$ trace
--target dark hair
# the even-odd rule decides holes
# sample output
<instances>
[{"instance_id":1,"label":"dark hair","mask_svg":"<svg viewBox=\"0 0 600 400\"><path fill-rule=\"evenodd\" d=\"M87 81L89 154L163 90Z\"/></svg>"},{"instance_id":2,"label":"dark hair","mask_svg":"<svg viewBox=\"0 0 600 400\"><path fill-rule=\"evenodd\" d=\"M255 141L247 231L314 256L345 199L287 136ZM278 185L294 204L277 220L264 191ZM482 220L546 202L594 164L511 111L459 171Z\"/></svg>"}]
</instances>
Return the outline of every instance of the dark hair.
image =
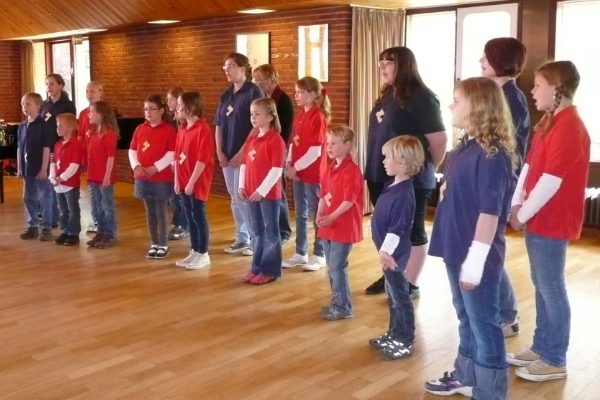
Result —
<instances>
[{"instance_id":1,"label":"dark hair","mask_svg":"<svg viewBox=\"0 0 600 400\"><path fill-rule=\"evenodd\" d=\"M158 94L150 94L146 97L145 102L149 102L155 104L158 108L159 110L163 108L163 112L160 118L164 121L168 120L169 116L166 110L167 108L162 97Z\"/></svg>"},{"instance_id":2,"label":"dark hair","mask_svg":"<svg viewBox=\"0 0 600 400\"><path fill-rule=\"evenodd\" d=\"M252 80L252 67L248 58L248 57L240 53L234 52L230 52L227 56L224 61L225 63L229 59L233 59L237 65L244 69L245 76L247 80Z\"/></svg>"},{"instance_id":3,"label":"dark hair","mask_svg":"<svg viewBox=\"0 0 600 400\"><path fill-rule=\"evenodd\" d=\"M63 78L60 74L55 73L51 73L47 75L45 79L47 79L51 78L55 79L58 84L64 87L65 86L65 82Z\"/></svg>"},{"instance_id":4,"label":"dark hair","mask_svg":"<svg viewBox=\"0 0 600 400\"><path fill-rule=\"evenodd\" d=\"M174 87L168 90L167 95L170 95L176 99L180 97L180 96L184 91L185 90L181 87L177 86L178 87Z\"/></svg>"},{"instance_id":5,"label":"dark hair","mask_svg":"<svg viewBox=\"0 0 600 400\"><path fill-rule=\"evenodd\" d=\"M494 69L496 76L501 77L508 76L514 78L518 77L521 73L526 60L527 52L525 45L515 38L507 37L501 37L489 40L485 45L484 49L484 53L490 66Z\"/></svg>"},{"instance_id":6,"label":"dark hair","mask_svg":"<svg viewBox=\"0 0 600 400\"><path fill-rule=\"evenodd\" d=\"M184 92L180 95L183 105L183 109L187 114L194 115L198 117L202 117L205 105L202 97L200 93L196 91L192 92Z\"/></svg>"},{"instance_id":7,"label":"dark hair","mask_svg":"<svg viewBox=\"0 0 600 400\"><path fill-rule=\"evenodd\" d=\"M395 66L395 73L393 85L384 84L380 91L380 95L375 104L380 103L385 94L392 92L396 101L403 108L418 89L424 89L433 94L423 82L418 70L416 59L413 52L408 48L403 46L399 46L386 49L380 54L379 61L385 60L394 62Z\"/></svg>"},{"instance_id":8,"label":"dark hair","mask_svg":"<svg viewBox=\"0 0 600 400\"><path fill-rule=\"evenodd\" d=\"M94 108L97 113L101 116L101 126L107 126L110 128L119 136L119 129L113 108L105 101L98 101L91 105L90 104L90 108ZM104 129L101 131L96 132L101 136L105 133Z\"/></svg>"}]
</instances>

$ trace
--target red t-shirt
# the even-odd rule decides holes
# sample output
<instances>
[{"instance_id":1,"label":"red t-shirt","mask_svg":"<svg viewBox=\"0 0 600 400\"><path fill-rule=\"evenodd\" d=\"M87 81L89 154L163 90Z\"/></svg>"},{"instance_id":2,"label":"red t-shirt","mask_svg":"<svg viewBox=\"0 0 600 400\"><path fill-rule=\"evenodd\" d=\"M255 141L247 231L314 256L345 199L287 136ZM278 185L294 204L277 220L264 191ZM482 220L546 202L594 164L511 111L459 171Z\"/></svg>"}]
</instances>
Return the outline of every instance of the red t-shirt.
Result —
<instances>
[{"instance_id":1,"label":"red t-shirt","mask_svg":"<svg viewBox=\"0 0 600 400\"><path fill-rule=\"evenodd\" d=\"M88 164L87 177L87 181L93 183L102 184L103 182L106 170L106 164L109 157L114 157L114 161L110 179L110 185L116 183L117 157L116 159L118 136L112 129L105 127L104 133L100 135L93 126L90 131L90 135L87 140L87 158Z\"/></svg>"},{"instance_id":2,"label":"red t-shirt","mask_svg":"<svg viewBox=\"0 0 600 400\"><path fill-rule=\"evenodd\" d=\"M332 222L330 226L320 227L317 234L318 238L349 244L357 243L363 240L363 228L362 224L363 218L364 178L358 166L353 161L349 154L339 165L334 161L329 165L321 183L321 189L319 197L325 200L325 208L323 214L325 216L329 215L335 211L344 201L348 201L352 203L352 207L342 214Z\"/></svg>"},{"instance_id":3,"label":"red t-shirt","mask_svg":"<svg viewBox=\"0 0 600 400\"><path fill-rule=\"evenodd\" d=\"M590 138L586 128L579 116L574 105L559 112L554 118L554 124L548 133L544 135L542 131L536 131L532 144L526 159L529 169L524 186L524 190L526 194L530 193L544 173L560 178L562 182L557 192L552 197L527 223L527 229L533 233L550 238L571 240L579 238L583 222L584 212L585 190L587 183L590 158Z\"/></svg>"},{"instance_id":4,"label":"red t-shirt","mask_svg":"<svg viewBox=\"0 0 600 400\"><path fill-rule=\"evenodd\" d=\"M191 127L181 124L178 133L176 136L175 165L177 170L179 189L183 192L192 175L197 162L199 161L205 164L204 169L195 184L194 189L194 196L199 200L206 201L209 194L214 166L215 145L213 135L204 118L200 118Z\"/></svg>"},{"instance_id":5,"label":"red t-shirt","mask_svg":"<svg viewBox=\"0 0 600 400\"><path fill-rule=\"evenodd\" d=\"M307 112L303 109L298 113L294 119L292 135L290 139L292 150L291 166L294 166L299 159L306 154L309 149L314 146L318 146L322 148L321 157L328 157L323 150L325 143L327 122L325 116L315 104ZM300 180L307 183L315 184L320 182L320 168L323 162L322 158L316 160L307 168L297 172L297 175Z\"/></svg>"},{"instance_id":6,"label":"red t-shirt","mask_svg":"<svg viewBox=\"0 0 600 400\"><path fill-rule=\"evenodd\" d=\"M270 130L260 138L257 132L252 132L244 148L243 164L245 165L245 186L248 196L252 195L263 182L272 168L282 168L285 160L285 144L280 133L274 130ZM281 198L281 177L264 198L271 200L276 200Z\"/></svg>"},{"instance_id":7,"label":"red t-shirt","mask_svg":"<svg viewBox=\"0 0 600 400\"><path fill-rule=\"evenodd\" d=\"M72 163L78 164L79 166L75 174L64 182L62 184L69 187L79 188L80 186L81 165L83 156L83 147L77 137L73 136L68 140L66 141L62 139L55 144L54 152L55 174L57 178L64 172L65 172Z\"/></svg>"},{"instance_id":8,"label":"red t-shirt","mask_svg":"<svg viewBox=\"0 0 600 400\"><path fill-rule=\"evenodd\" d=\"M167 152L171 151L175 151L176 140L177 134L172 125L163 120L159 125L152 127L148 121L147 121L137 127L134 133L133 138L130 144L130 149L136 151L138 160L143 168L152 167L158 161L164 157ZM134 172L134 177L138 179L161 182L174 182L174 175L170 165L148 178Z\"/></svg>"},{"instance_id":9,"label":"red t-shirt","mask_svg":"<svg viewBox=\"0 0 600 400\"><path fill-rule=\"evenodd\" d=\"M89 114L90 108L88 107L80 112L78 119L77 137L81 142L83 146L84 152L82 163L83 166L87 166L87 143L89 139L87 133L91 128L89 120Z\"/></svg>"}]
</instances>

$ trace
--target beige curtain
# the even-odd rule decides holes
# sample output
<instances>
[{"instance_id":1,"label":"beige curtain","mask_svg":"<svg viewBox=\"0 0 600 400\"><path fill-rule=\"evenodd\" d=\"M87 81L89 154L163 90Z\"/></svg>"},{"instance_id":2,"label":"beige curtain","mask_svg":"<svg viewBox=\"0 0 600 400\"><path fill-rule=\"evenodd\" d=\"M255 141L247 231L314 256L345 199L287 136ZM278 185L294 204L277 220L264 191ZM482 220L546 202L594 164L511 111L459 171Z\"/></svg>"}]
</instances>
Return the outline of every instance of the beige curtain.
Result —
<instances>
[{"instance_id":1,"label":"beige curtain","mask_svg":"<svg viewBox=\"0 0 600 400\"><path fill-rule=\"evenodd\" d=\"M359 165L363 171L365 164L369 114L377 98L381 84L378 64L380 52L388 48L402 45L404 41L404 28L405 12L401 10L385 10L353 7L351 58L352 62L351 75L350 126L358 136L357 151ZM365 213L371 213L372 209L365 185Z\"/></svg>"},{"instance_id":2,"label":"beige curtain","mask_svg":"<svg viewBox=\"0 0 600 400\"><path fill-rule=\"evenodd\" d=\"M34 54L33 43L30 41L22 41L21 44L21 80L22 86L21 93L23 94L35 91L34 78Z\"/></svg>"}]
</instances>

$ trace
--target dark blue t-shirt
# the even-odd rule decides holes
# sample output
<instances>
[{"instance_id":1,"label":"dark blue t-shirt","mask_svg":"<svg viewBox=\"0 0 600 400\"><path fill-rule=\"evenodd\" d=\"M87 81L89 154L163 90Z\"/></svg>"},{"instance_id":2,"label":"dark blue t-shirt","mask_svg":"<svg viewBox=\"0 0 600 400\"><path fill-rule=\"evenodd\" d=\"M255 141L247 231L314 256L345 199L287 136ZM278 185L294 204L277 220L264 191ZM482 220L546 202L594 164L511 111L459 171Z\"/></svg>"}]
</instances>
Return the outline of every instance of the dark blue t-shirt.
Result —
<instances>
[{"instance_id":1,"label":"dark blue t-shirt","mask_svg":"<svg viewBox=\"0 0 600 400\"><path fill-rule=\"evenodd\" d=\"M77 117L75 104L69 98L67 92L63 91L59 100L54 102L49 98L44 101L40 111L40 115L46 122L54 132L54 144L60 139L57 132L56 117L61 114L66 113L71 113ZM53 154L54 150L54 146L52 146L51 151Z\"/></svg>"},{"instance_id":2,"label":"dark blue t-shirt","mask_svg":"<svg viewBox=\"0 0 600 400\"><path fill-rule=\"evenodd\" d=\"M253 127L250 120L250 107L253 100L265 97L264 92L256 85L250 81L246 81L238 91L234 93L234 86L232 85L221 94L213 123L221 128L222 150L225 154L228 160L237 154L244 144L249 134Z\"/></svg>"},{"instance_id":3,"label":"dark blue t-shirt","mask_svg":"<svg viewBox=\"0 0 600 400\"><path fill-rule=\"evenodd\" d=\"M513 171L510 156L496 144L497 154L490 155L473 139L468 141L463 140L459 147L450 153L444 172L445 191L441 192L436 210L429 250L429 255L443 258L444 262L452 268L461 268L473 240L477 223L480 213L499 216L498 224L484 268L482 281L499 281L504 262L506 247L504 234L509 212L512 194L516 185L516 176Z\"/></svg>"},{"instance_id":4,"label":"dark blue t-shirt","mask_svg":"<svg viewBox=\"0 0 600 400\"><path fill-rule=\"evenodd\" d=\"M51 154L54 150L56 128L50 130L50 125L45 122L39 115L36 119L28 124L27 120L21 122L18 129L18 147L20 151L22 174L26 177L34 177L41 171L43 154L43 147L49 147Z\"/></svg>"},{"instance_id":5,"label":"dark blue t-shirt","mask_svg":"<svg viewBox=\"0 0 600 400\"><path fill-rule=\"evenodd\" d=\"M401 239L392 256L398 266L398 271L404 271L408 262L411 250L411 244L410 235L415 212L415 201L413 183L412 179L407 179L392 186L393 181L386 184L384 189L377 201L372 217L371 225L372 237L378 251L380 250L387 234L391 233L396 235Z\"/></svg>"},{"instance_id":6,"label":"dark blue t-shirt","mask_svg":"<svg viewBox=\"0 0 600 400\"><path fill-rule=\"evenodd\" d=\"M422 169L413 179L414 187L420 189L435 189L435 169L430 152L426 134L445 131L442 119L439 101L435 95L425 89L418 89L404 107L400 107L391 92L385 95L377 105L372 109L369 119L369 133L367 145L367 155L364 175L366 180L376 182L386 182L391 179L386 173L382 164L384 157L382 153L382 146L391 139L403 135L409 135L417 137L423 145L425 152L425 162Z\"/></svg>"},{"instance_id":7,"label":"dark blue t-shirt","mask_svg":"<svg viewBox=\"0 0 600 400\"><path fill-rule=\"evenodd\" d=\"M530 121L527 100L524 94L516 85L515 80L510 80L503 85L502 88L511 113L513 123L515 130L515 137L517 144L517 153L519 157L519 164L517 174L518 175L523 165L523 160L525 159L527 142L530 132Z\"/></svg>"}]
</instances>

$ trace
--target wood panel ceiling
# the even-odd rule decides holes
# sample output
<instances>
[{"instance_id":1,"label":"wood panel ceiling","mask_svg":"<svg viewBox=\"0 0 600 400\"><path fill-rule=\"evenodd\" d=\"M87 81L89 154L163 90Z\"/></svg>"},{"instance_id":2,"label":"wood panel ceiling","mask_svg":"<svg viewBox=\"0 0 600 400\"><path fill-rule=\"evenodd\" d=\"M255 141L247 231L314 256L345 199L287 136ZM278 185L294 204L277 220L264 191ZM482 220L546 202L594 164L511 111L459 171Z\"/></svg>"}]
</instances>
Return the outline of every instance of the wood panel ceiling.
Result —
<instances>
[{"instance_id":1,"label":"wood panel ceiling","mask_svg":"<svg viewBox=\"0 0 600 400\"><path fill-rule=\"evenodd\" d=\"M159 19L170 19L186 21L235 15L238 11L256 8L265 8L277 10L290 10L303 8L353 4L373 7L396 8L408 8L465 3L485 2L487 0L163 0L159 1L155 0L0 0L0 40L19 38L51 33L85 29L108 29L136 25Z\"/></svg>"}]
</instances>

